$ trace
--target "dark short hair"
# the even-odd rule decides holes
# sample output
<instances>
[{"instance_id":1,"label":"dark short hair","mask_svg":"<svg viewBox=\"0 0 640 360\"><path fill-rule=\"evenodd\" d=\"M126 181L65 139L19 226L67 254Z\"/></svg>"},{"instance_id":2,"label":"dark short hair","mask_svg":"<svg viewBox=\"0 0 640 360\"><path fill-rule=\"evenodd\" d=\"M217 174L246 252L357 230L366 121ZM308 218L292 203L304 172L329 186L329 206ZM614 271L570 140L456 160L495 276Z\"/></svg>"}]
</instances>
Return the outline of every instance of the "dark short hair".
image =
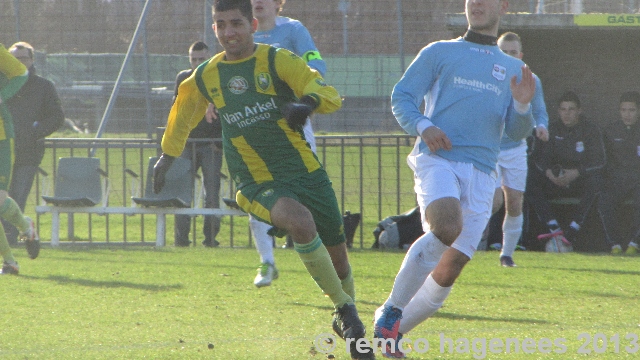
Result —
<instances>
[{"instance_id":1,"label":"dark short hair","mask_svg":"<svg viewBox=\"0 0 640 360\"><path fill-rule=\"evenodd\" d=\"M559 105L563 102L572 102L576 104L579 109L582 105L578 96L575 92L571 91L566 91L560 98L558 102L558 106Z\"/></svg>"},{"instance_id":2,"label":"dark short hair","mask_svg":"<svg viewBox=\"0 0 640 360\"><path fill-rule=\"evenodd\" d=\"M194 51L209 50L208 46L204 42L200 41L197 41L190 45L189 51Z\"/></svg>"},{"instance_id":3,"label":"dark short hair","mask_svg":"<svg viewBox=\"0 0 640 360\"><path fill-rule=\"evenodd\" d=\"M623 93L620 98L620 103L625 102L632 102L636 104L636 106L640 106L640 94L636 91L629 91L624 93Z\"/></svg>"},{"instance_id":4,"label":"dark short hair","mask_svg":"<svg viewBox=\"0 0 640 360\"><path fill-rule=\"evenodd\" d=\"M227 11L236 9L240 11L243 16L247 18L250 23L253 19L253 14L251 2L250 0L215 0L213 7L213 13Z\"/></svg>"}]
</instances>

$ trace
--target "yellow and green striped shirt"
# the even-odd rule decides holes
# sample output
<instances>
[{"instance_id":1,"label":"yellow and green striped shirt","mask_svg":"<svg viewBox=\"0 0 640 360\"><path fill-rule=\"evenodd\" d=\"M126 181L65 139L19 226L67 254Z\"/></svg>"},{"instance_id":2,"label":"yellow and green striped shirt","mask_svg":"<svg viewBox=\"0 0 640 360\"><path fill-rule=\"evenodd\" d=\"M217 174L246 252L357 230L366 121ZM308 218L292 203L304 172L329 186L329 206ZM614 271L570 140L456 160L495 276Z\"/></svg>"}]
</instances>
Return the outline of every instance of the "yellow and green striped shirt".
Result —
<instances>
[{"instance_id":1,"label":"yellow and green striped shirt","mask_svg":"<svg viewBox=\"0 0 640 360\"><path fill-rule=\"evenodd\" d=\"M309 68L303 59L285 49L279 49L263 44L256 44L256 50L251 57L235 61L226 61L224 52L218 54L203 64L187 79L181 83L176 100L170 112L166 131L162 141L162 151L172 156L180 156L190 132L204 116L209 102L213 102L217 109L222 126L224 150L230 173L239 188L249 184L273 180L294 178L321 168L321 164L309 147L302 132L292 131L280 112L284 105L306 95L314 97L319 104L315 111L319 113L330 113L340 108L342 100L334 87L327 86L319 73Z\"/></svg>"},{"instance_id":2,"label":"yellow and green striped shirt","mask_svg":"<svg viewBox=\"0 0 640 360\"><path fill-rule=\"evenodd\" d=\"M28 69L18 60L0 43L0 140L3 140L14 137L13 124L11 119L11 115L5 102L18 92L28 79Z\"/></svg>"}]
</instances>

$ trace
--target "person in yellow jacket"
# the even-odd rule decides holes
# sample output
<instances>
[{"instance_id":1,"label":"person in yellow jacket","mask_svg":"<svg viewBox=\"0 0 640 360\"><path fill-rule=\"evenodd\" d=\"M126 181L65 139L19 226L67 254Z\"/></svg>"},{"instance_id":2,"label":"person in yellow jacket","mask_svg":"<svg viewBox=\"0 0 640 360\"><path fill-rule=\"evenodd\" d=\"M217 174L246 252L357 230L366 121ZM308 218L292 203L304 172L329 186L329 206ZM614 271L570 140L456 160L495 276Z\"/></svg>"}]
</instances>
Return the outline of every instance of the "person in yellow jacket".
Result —
<instances>
[{"instance_id":1,"label":"person in yellow jacket","mask_svg":"<svg viewBox=\"0 0 640 360\"><path fill-rule=\"evenodd\" d=\"M23 215L17 203L8 195L14 158L13 147L14 130L10 112L7 107L6 101L17 93L26 82L28 78L28 69L6 49L4 45L0 44L0 216L19 229L21 239L26 240L26 246L29 256L33 259L38 256L40 247L38 237L32 220ZM19 274L19 266L10 248L4 229L0 222L0 254L4 260L0 270L0 274Z\"/></svg>"},{"instance_id":2,"label":"person in yellow jacket","mask_svg":"<svg viewBox=\"0 0 640 360\"><path fill-rule=\"evenodd\" d=\"M253 18L251 0L217 0L214 5L214 31L224 50L199 66L194 73L180 85L176 100L170 112L166 129L161 144L163 153L154 168L154 191L159 192L164 185L164 177L173 159L181 154L190 132L204 116L209 102L215 104L222 127L223 148L230 174L237 186L236 201L243 210L258 219L273 226L272 231L277 235L290 234L294 241L294 247L308 271L318 285L331 299L336 309L333 325L334 331L344 338L349 338L350 351L353 358L373 358L372 348L356 349L356 341L365 336L365 328L360 320L354 303L355 291L353 278L348 260L342 218L331 183L323 167L306 140L302 128L311 112L328 113L338 110L342 101L335 88L328 86L318 72L309 68L303 59L287 50L253 42L258 20Z\"/></svg>"}]
</instances>

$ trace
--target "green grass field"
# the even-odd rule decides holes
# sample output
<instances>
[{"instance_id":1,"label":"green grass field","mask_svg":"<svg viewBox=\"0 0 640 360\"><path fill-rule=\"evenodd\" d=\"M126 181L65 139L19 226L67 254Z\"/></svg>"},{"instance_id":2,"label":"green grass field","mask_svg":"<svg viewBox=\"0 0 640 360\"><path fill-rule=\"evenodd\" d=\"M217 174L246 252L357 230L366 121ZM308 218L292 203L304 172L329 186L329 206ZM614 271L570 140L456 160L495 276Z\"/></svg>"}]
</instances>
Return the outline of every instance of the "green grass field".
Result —
<instances>
[{"instance_id":1,"label":"green grass field","mask_svg":"<svg viewBox=\"0 0 640 360\"><path fill-rule=\"evenodd\" d=\"M276 249L277 264L281 274L271 287L256 289L252 283L259 257L254 249L207 248L95 247L63 247L58 249L44 248L37 260L29 260L24 249L14 249L21 266L21 276L0 276L0 287L4 292L0 313L0 359L326 359L327 355L314 348L314 337L331 332L332 306L313 282L293 250ZM462 274L444 306L437 314L404 337L414 340L427 339L430 346L426 353L410 353L409 359L561 359L592 358L599 359L638 358L640 343L640 320L637 303L640 297L638 257L618 257L589 254L552 254L529 252L516 252L517 268L500 268L497 252L479 252ZM359 310L371 337L373 312L387 297L404 254L355 249L350 255L356 281ZM518 352L493 354L488 342L508 339L539 344ZM342 340L333 352L336 359L347 359ZM440 349L440 337L451 338L453 349ZM591 351L591 355L578 354L580 348ZM483 356L481 344L484 339L487 345ZM469 348L464 348L464 339L469 340Z\"/></svg>"}]
</instances>

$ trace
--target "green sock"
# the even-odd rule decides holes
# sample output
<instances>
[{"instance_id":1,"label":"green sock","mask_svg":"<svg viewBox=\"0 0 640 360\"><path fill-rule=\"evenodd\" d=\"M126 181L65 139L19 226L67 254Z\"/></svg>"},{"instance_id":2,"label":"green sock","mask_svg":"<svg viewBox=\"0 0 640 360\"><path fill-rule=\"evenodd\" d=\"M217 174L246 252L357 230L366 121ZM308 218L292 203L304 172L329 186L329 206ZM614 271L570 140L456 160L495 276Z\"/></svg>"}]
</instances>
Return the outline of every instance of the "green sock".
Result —
<instances>
[{"instance_id":1,"label":"green sock","mask_svg":"<svg viewBox=\"0 0 640 360\"><path fill-rule=\"evenodd\" d=\"M328 295L337 309L348 303L354 303L353 299L342 289L341 281L336 272L327 249L323 244L318 235L308 244L294 243L294 248L310 274L318 286L322 289L324 293Z\"/></svg>"},{"instance_id":2,"label":"green sock","mask_svg":"<svg viewBox=\"0 0 640 360\"><path fill-rule=\"evenodd\" d=\"M4 260L4 261L11 262L15 262L15 259L13 255L10 247L3 227L1 221L0 224L0 254Z\"/></svg>"},{"instance_id":3,"label":"green sock","mask_svg":"<svg viewBox=\"0 0 640 360\"><path fill-rule=\"evenodd\" d=\"M352 275L352 271L351 267L349 267L349 271L347 276L346 278L341 280L341 283L343 291L349 295L354 301L355 303L355 289L354 280Z\"/></svg>"},{"instance_id":4,"label":"green sock","mask_svg":"<svg viewBox=\"0 0 640 360\"><path fill-rule=\"evenodd\" d=\"M22 233L28 232L29 227L29 223L25 219L17 203L11 198L7 197L3 204L0 207L0 217L6 220L18 229Z\"/></svg>"}]
</instances>

